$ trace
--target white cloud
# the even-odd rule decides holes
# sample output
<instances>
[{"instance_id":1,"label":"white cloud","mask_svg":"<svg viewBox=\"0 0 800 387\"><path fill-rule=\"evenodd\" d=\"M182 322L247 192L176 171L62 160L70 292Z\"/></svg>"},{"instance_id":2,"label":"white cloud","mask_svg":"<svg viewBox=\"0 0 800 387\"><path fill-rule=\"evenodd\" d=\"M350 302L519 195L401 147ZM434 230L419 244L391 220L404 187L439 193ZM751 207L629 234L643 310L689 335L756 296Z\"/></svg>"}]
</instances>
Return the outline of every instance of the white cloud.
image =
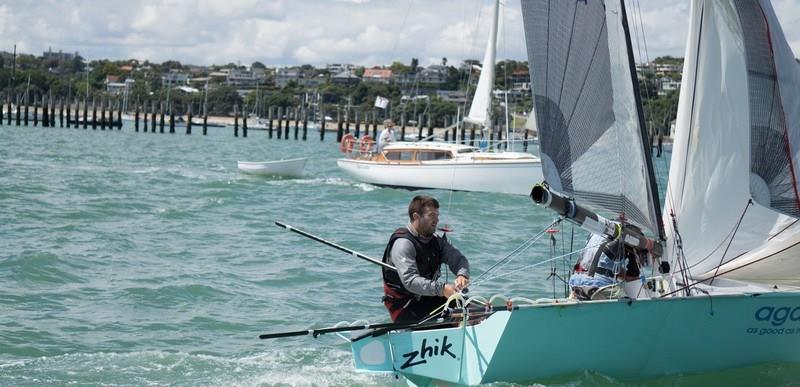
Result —
<instances>
[{"instance_id":1,"label":"white cloud","mask_svg":"<svg viewBox=\"0 0 800 387\"><path fill-rule=\"evenodd\" d=\"M268 65L315 64L342 62L367 65L388 64L395 60L407 63L413 58L419 58L421 64L440 63L443 56L453 65L467 58L482 59L491 12L490 0L398 0L205 0L197 2L185 0L141 0L119 1L71 0L41 2L7 0L0 7L0 50L10 51L15 43L19 51L39 55L50 47L67 52L79 52L83 57L116 59L139 58L157 62L173 59L186 63L203 64L238 62L245 64L260 61ZM628 1L631 26L643 23L649 59L664 55L683 56L688 18L688 0ZM526 60L519 0L506 0L498 58ZM800 3L795 0L775 0L774 5L788 41L797 54L800 50ZM641 38L638 26L635 34Z\"/></svg>"}]
</instances>

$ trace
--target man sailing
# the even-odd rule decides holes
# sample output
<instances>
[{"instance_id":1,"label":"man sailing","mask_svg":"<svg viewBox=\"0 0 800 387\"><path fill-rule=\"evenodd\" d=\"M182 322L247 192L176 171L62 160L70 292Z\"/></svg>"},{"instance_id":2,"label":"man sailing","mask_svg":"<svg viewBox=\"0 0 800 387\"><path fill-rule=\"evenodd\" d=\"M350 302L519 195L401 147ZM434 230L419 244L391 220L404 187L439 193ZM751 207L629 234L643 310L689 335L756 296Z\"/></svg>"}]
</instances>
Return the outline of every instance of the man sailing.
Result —
<instances>
[{"instance_id":1,"label":"man sailing","mask_svg":"<svg viewBox=\"0 0 800 387\"><path fill-rule=\"evenodd\" d=\"M430 196L415 196L409 205L408 212L410 223L405 227L397 229L391 236L383 256L383 262L393 265L398 271L383 268L384 290L383 302L394 322L410 322L419 321L426 318L435 310L445 304L447 298L465 288L469 282L469 263L465 256L445 239L434 234L439 220L439 202ZM450 284L439 281L440 267L444 262L456 276L454 283Z\"/></svg>"}]
</instances>

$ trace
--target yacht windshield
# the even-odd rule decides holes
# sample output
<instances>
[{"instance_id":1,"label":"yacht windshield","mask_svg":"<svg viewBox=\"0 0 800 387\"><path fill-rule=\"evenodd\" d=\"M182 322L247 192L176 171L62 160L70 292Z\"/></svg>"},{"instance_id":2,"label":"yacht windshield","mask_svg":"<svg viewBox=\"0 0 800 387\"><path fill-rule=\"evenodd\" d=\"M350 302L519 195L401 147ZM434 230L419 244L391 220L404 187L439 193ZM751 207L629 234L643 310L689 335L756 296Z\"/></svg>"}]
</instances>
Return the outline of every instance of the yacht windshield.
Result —
<instances>
[{"instance_id":1,"label":"yacht windshield","mask_svg":"<svg viewBox=\"0 0 800 387\"><path fill-rule=\"evenodd\" d=\"M424 161L441 160L448 159L452 158L450 152L444 151L422 151L418 153L418 161Z\"/></svg>"}]
</instances>

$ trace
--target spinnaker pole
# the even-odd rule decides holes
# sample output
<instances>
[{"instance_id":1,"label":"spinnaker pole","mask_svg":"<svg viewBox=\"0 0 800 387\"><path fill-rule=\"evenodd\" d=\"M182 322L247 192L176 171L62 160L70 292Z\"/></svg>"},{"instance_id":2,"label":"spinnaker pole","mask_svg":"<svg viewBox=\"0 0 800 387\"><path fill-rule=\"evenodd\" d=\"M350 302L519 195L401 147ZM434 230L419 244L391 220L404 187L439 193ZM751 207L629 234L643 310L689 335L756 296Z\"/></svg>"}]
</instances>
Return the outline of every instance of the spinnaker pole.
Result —
<instances>
[{"instance_id":1,"label":"spinnaker pole","mask_svg":"<svg viewBox=\"0 0 800 387\"><path fill-rule=\"evenodd\" d=\"M379 265L385 268L396 271L397 269L393 266L356 251L326 240L305 231L279 221L275 221L276 225L283 228L324 244L354 256L355 257L362 259L374 264Z\"/></svg>"},{"instance_id":2,"label":"spinnaker pole","mask_svg":"<svg viewBox=\"0 0 800 387\"><path fill-rule=\"evenodd\" d=\"M619 222L607 219L588 209L577 204L574 200L552 190L545 184L538 184L533 187L530 196L533 201L558 213L587 231L594 234L603 235L612 240L619 239L626 244L642 250L647 250L655 257L661 257L663 253L663 247L659 242L647 237L637 227L630 227Z\"/></svg>"}]
</instances>

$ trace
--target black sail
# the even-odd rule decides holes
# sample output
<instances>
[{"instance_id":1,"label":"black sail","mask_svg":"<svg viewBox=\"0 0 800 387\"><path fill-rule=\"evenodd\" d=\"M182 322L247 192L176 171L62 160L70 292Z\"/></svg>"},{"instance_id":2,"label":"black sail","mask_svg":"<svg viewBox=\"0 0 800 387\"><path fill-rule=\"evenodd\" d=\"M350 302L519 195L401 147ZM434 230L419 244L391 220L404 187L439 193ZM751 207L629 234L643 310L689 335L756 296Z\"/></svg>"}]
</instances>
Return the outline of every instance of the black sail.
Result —
<instances>
[{"instance_id":1,"label":"black sail","mask_svg":"<svg viewBox=\"0 0 800 387\"><path fill-rule=\"evenodd\" d=\"M643 128L643 119L623 3L619 1L522 0L522 8L536 118L539 131L544 178L554 190L564 193L597 210L610 213L613 219L621 215L656 236L663 236L658 199L649 148Z\"/></svg>"}]
</instances>

